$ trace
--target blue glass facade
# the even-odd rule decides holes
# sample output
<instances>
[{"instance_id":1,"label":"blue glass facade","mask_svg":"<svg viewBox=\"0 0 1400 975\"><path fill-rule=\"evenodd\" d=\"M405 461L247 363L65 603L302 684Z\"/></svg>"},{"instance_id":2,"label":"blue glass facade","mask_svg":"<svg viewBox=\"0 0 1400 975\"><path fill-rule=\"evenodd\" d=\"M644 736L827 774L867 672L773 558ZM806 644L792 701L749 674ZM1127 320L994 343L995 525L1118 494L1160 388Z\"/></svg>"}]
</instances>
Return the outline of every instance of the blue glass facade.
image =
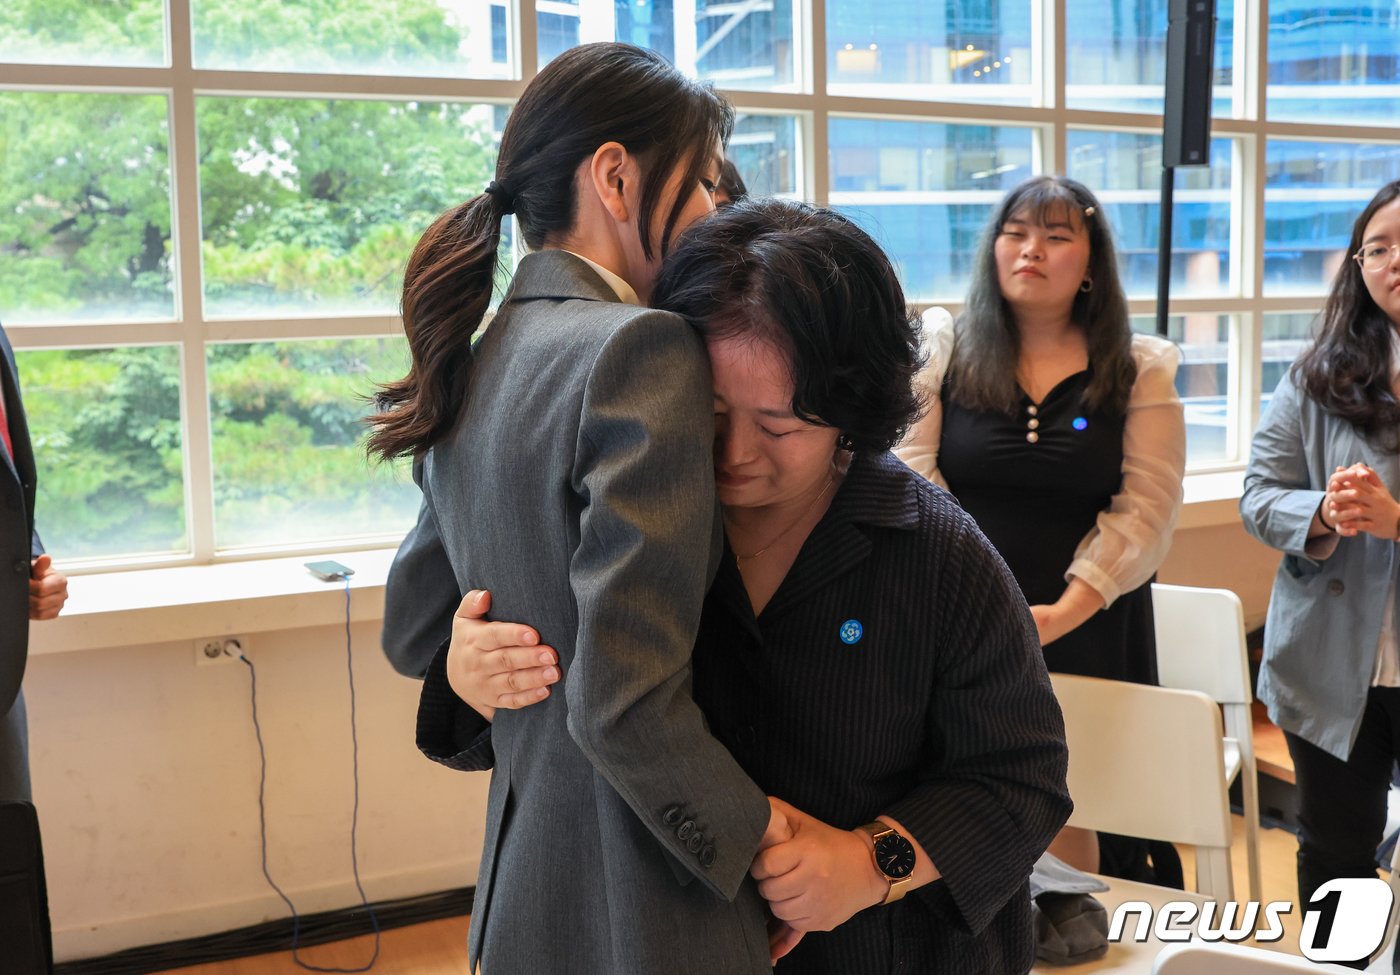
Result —
<instances>
[{"instance_id":1,"label":"blue glass facade","mask_svg":"<svg viewBox=\"0 0 1400 975\"><path fill-rule=\"evenodd\" d=\"M1269 90L1269 117L1302 121L1348 121L1363 124L1393 122L1399 118L1394 88L1400 75L1400 6L1393 2L1319 4L1312 0L1272 0L1268 8Z\"/></svg>"},{"instance_id":2,"label":"blue glass facade","mask_svg":"<svg viewBox=\"0 0 1400 975\"><path fill-rule=\"evenodd\" d=\"M827 0L828 71L832 84L969 85L967 97L977 98L977 89L1030 79L1031 7L1029 0L953 0L947 3L928 3L923 0ZM1025 57L1024 66L1007 57Z\"/></svg>"}]
</instances>

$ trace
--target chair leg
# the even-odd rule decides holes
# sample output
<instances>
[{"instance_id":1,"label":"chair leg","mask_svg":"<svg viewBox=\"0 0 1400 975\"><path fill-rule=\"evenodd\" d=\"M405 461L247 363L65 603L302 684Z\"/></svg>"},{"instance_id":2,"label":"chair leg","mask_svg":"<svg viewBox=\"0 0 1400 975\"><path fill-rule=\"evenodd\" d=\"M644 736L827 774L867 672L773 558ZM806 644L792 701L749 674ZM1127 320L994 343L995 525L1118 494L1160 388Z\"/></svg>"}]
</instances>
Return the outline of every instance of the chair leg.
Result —
<instances>
[{"instance_id":1,"label":"chair leg","mask_svg":"<svg viewBox=\"0 0 1400 975\"><path fill-rule=\"evenodd\" d=\"M1246 831L1246 846L1249 895L1252 899L1260 901L1264 900L1262 888L1259 844L1260 822L1258 772L1251 741L1247 738L1241 740L1241 777L1243 809Z\"/></svg>"},{"instance_id":2,"label":"chair leg","mask_svg":"<svg viewBox=\"0 0 1400 975\"><path fill-rule=\"evenodd\" d=\"M1195 848L1196 864L1196 889L1198 893L1218 901L1228 901L1234 899L1229 847L1211 847L1199 846Z\"/></svg>"}]
</instances>

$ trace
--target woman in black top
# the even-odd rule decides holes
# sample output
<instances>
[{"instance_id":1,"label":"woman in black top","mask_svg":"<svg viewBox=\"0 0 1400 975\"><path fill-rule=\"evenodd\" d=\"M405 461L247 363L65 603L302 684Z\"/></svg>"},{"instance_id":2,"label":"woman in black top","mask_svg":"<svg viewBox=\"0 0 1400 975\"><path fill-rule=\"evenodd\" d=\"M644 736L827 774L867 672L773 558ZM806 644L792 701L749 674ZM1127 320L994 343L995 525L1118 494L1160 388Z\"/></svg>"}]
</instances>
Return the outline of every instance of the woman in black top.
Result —
<instances>
[{"instance_id":1,"label":"woman in black top","mask_svg":"<svg viewBox=\"0 0 1400 975\"><path fill-rule=\"evenodd\" d=\"M1157 674L1150 583L1168 550L1181 499L1185 454L1184 418L1174 384L1179 355L1175 345L1159 337L1132 334L1105 213L1087 187L1064 177L1039 176L1014 188L998 208L980 247L967 303L956 324L939 308L926 315L928 359L920 378L933 404L897 452L913 469L950 489L1007 562L1033 611L1049 671L1156 684ZM1179 884L1175 855L1163 844L1162 855L1173 862L1165 875L1142 874L1147 856L1139 843L1108 842L1100 864L1090 836L1053 850L1080 867Z\"/></svg>"}]
</instances>

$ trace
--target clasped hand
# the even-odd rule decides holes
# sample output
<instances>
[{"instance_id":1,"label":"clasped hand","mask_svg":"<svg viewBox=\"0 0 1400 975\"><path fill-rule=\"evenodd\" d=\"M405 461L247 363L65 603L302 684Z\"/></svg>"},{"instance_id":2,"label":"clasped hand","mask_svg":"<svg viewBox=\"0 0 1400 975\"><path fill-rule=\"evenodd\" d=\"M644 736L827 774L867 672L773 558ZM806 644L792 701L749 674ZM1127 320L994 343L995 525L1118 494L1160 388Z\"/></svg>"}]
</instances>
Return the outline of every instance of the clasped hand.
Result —
<instances>
[{"instance_id":1,"label":"clasped hand","mask_svg":"<svg viewBox=\"0 0 1400 975\"><path fill-rule=\"evenodd\" d=\"M769 797L774 810L783 814L790 829L790 838L761 848L750 871L776 922L770 928L770 943L774 960L787 953L807 931L829 931L862 910L884 901L889 885L875 872L868 840L856 832L837 829L776 798Z\"/></svg>"},{"instance_id":2,"label":"clasped hand","mask_svg":"<svg viewBox=\"0 0 1400 975\"><path fill-rule=\"evenodd\" d=\"M1355 463L1348 467L1339 467L1329 480L1326 495L1323 502L1327 515L1326 521L1342 537L1351 537L1364 533L1386 540L1395 540L1400 526L1400 507L1378 475L1365 464Z\"/></svg>"},{"instance_id":3,"label":"clasped hand","mask_svg":"<svg viewBox=\"0 0 1400 975\"><path fill-rule=\"evenodd\" d=\"M774 962L790 951L808 930L831 930L861 910L883 901L889 885L875 873L868 841L858 833L834 828L774 797L770 797L770 818L751 872L774 917L769 926L770 948ZM496 623L485 620L492 599L489 592L475 590L464 596L453 619L453 634L446 665L448 681L455 694L490 721L498 708L518 709L544 700L561 675L555 650L542 644L533 628L514 623Z\"/></svg>"}]
</instances>

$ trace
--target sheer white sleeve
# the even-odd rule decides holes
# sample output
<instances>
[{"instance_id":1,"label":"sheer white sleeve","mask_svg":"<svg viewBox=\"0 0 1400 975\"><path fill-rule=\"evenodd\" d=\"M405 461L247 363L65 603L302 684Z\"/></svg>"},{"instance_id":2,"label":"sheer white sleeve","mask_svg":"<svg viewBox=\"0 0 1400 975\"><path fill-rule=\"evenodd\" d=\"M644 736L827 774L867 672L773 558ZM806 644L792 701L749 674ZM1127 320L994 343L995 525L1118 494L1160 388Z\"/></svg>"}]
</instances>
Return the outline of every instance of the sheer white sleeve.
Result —
<instances>
[{"instance_id":1,"label":"sheer white sleeve","mask_svg":"<svg viewBox=\"0 0 1400 975\"><path fill-rule=\"evenodd\" d=\"M938 457L942 426L941 389L953 348L954 327L951 315L942 307L931 307L923 313L923 350L927 361L915 380L916 386L926 405L926 412L909 430L894 452L911 469L933 483L946 489L947 485L938 469Z\"/></svg>"},{"instance_id":2,"label":"sheer white sleeve","mask_svg":"<svg viewBox=\"0 0 1400 975\"><path fill-rule=\"evenodd\" d=\"M1183 407L1174 385L1181 354L1174 344L1154 336L1134 335L1132 349L1139 371L1130 396L1124 432L1122 486L1077 548L1065 578L1078 577L1095 589L1109 606L1121 594L1143 585L1158 569L1168 552L1182 501L1185 464L1185 429Z\"/></svg>"}]
</instances>

